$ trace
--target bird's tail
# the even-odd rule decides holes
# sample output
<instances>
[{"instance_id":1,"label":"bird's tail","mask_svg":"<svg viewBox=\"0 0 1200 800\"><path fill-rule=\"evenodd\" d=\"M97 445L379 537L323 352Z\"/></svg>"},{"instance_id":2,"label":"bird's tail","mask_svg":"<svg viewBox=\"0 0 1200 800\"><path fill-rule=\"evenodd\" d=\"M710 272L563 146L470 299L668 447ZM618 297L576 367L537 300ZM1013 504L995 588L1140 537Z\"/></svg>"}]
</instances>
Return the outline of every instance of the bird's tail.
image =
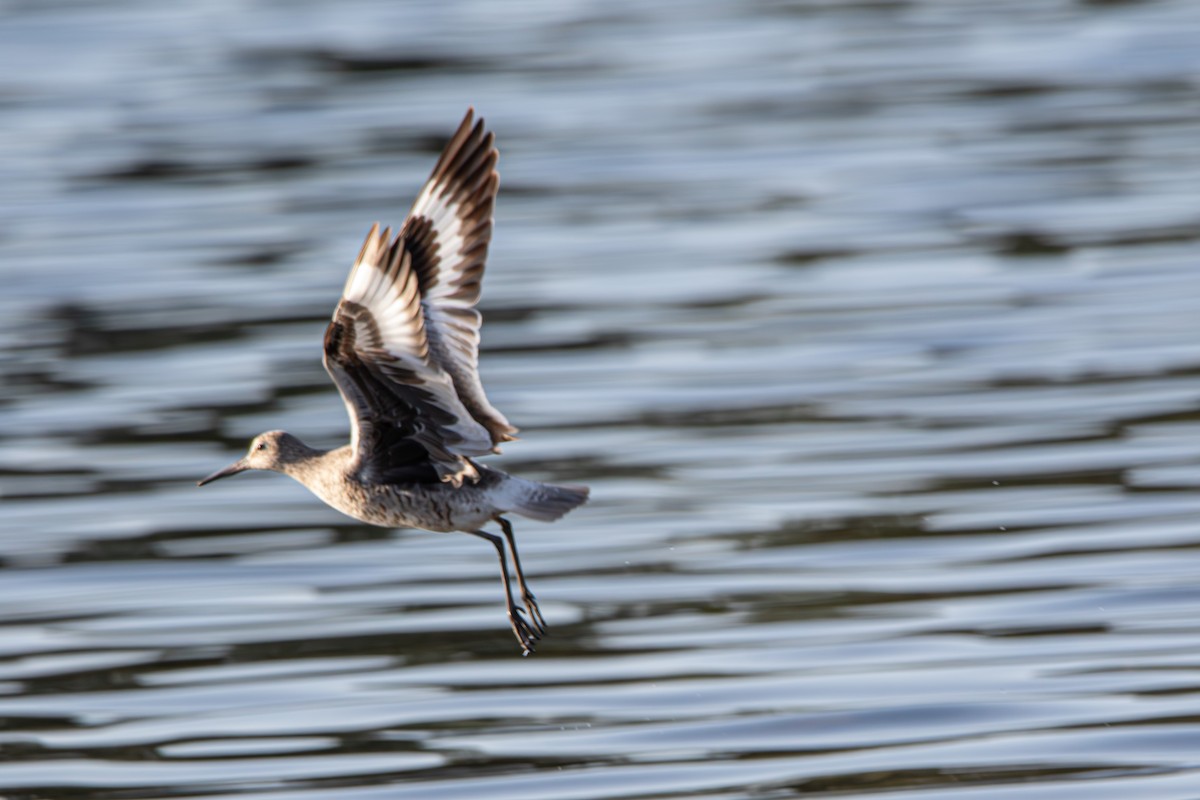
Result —
<instances>
[{"instance_id":1,"label":"bird's tail","mask_svg":"<svg viewBox=\"0 0 1200 800\"><path fill-rule=\"evenodd\" d=\"M531 519L548 522L556 520L588 500L589 488L580 486L562 486L542 483L509 476L503 487L507 502L508 510Z\"/></svg>"}]
</instances>

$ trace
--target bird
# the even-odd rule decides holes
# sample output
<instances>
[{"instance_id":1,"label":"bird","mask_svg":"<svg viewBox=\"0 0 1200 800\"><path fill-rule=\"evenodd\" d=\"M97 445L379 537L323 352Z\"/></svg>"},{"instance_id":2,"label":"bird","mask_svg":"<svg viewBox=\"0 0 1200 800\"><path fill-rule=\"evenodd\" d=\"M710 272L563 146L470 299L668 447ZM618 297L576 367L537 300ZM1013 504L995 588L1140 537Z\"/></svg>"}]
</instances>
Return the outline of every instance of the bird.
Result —
<instances>
[{"instance_id":1,"label":"bird","mask_svg":"<svg viewBox=\"0 0 1200 800\"><path fill-rule=\"evenodd\" d=\"M525 657L547 632L545 619L525 578L508 514L550 522L588 501L589 489L583 486L555 485L525 479L479 463L475 458L499 452L499 444L516 439L517 430L487 399L477 368L482 317L476 308L492 231L498 182L496 137L470 107L395 235L374 223L354 263L324 335L323 364L343 398L350 420L350 444L327 451L311 447L290 433L275 429L254 437L245 456L197 482L199 486L250 470L275 471L295 479L333 509L375 526L416 528L437 532L464 531L492 544L498 555L508 621ZM510 551L523 608L515 602L508 561ZM499 526L502 536L483 530L490 522Z\"/></svg>"}]
</instances>

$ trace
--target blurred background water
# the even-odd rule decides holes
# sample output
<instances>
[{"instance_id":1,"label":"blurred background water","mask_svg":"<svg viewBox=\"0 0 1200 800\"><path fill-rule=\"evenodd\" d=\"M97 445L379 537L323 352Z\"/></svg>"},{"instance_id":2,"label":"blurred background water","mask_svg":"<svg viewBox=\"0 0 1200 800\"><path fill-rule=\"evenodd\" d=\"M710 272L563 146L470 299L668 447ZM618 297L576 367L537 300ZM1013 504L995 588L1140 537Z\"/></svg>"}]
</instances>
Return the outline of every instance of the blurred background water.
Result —
<instances>
[{"instance_id":1,"label":"blurred background water","mask_svg":"<svg viewBox=\"0 0 1200 800\"><path fill-rule=\"evenodd\" d=\"M17 0L0 4L0 785L5 798L461 798L575 800L614 798L1197 798L1200 794L1200 9L1193 0L769 0L482 2ZM280 476L249 475L198 491L193 480L233 459L253 433L280 426L325 447L345 441L345 413L319 362L319 337L370 222L398 223L468 104L488 118L502 150L497 228L485 290L482 370L492 399L524 432L494 463L529 477L591 484L594 501L555 526L518 524L524 562L553 630L535 657L521 659L503 617L493 551L473 538L358 526Z\"/></svg>"}]
</instances>

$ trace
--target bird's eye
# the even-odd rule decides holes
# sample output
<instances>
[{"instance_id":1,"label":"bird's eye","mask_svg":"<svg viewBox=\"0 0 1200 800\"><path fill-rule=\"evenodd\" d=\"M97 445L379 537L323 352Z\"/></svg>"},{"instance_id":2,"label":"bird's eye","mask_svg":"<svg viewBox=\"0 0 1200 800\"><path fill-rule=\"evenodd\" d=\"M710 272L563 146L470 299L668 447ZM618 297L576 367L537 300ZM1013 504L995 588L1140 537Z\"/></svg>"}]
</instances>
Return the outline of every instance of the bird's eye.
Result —
<instances>
[{"instance_id":1,"label":"bird's eye","mask_svg":"<svg viewBox=\"0 0 1200 800\"><path fill-rule=\"evenodd\" d=\"M265 451L267 448L267 442L261 442L257 444L256 450L261 451Z\"/></svg>"}]
</instances>

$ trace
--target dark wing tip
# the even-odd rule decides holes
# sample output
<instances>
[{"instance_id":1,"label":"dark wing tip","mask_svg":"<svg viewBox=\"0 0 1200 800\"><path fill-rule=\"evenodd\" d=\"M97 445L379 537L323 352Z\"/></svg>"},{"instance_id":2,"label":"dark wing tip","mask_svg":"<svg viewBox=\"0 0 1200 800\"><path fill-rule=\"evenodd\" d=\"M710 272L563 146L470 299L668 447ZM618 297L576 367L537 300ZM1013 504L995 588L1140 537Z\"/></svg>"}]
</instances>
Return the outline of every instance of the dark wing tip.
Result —
<instances>
[{"instance_id":1,"label":"dark wing tip","mask_svg":"<svg viewBox=\"0 0 1200 800\"><path fill-rule=\"evenodd\" d=\"M449 190L456 193L464 190L468 194L488 182L491 175L495 175L498 156L494 134L486 129L486 124L483 118L474 119L474 109L470 108L458 128L447 143L430 175L429 183L443 185L443 191Z\"/></svg>"}]
</instances>

